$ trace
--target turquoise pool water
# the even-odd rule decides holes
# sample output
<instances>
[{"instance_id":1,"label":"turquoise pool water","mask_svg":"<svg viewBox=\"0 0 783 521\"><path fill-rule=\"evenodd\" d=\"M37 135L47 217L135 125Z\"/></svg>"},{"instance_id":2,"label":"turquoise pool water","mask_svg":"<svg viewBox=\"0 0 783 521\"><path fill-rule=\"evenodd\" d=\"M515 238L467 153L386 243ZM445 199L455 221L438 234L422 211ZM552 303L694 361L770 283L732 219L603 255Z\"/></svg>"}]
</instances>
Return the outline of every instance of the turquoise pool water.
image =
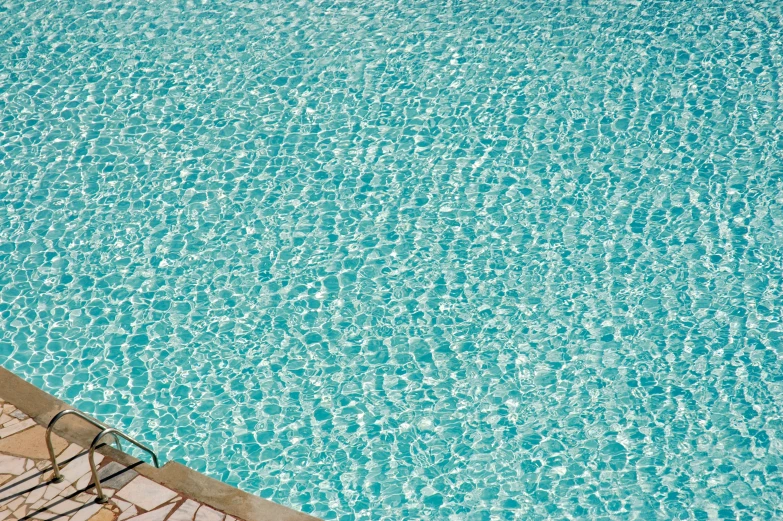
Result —
<instances>
[{"instance_id":1,"label":"turquoise pool water","mask_svg":"<svg viewBox=\"0 0 783 521\"><path fill-rule=\"evenodd\" d=\"M327 519L397 520L596 519L780 519L783 515L783 289L782 3L749 1L419 2L98 2L3 2L0 21L0 363L22 377L152 445L162 454L236 486Z\"/></svg>"}]
</instances>

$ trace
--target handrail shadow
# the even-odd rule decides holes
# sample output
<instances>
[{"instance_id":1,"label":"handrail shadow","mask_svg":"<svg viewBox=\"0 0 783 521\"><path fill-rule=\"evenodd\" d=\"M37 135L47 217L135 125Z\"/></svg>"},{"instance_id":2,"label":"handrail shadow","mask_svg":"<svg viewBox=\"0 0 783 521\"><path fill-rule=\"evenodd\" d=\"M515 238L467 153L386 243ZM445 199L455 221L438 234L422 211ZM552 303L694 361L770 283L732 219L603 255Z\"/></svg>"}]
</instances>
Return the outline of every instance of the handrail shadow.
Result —
<instances>
[{"instance_id":1,"label":"handrail shadow","mask_svg":"<svg viewBox=\"0 0 783 521\"><path fill-rule=\"evenodd\" d=\"M57 500L29 513L25 516L19 519L19 521L27 521L42 513L46 512L55 506L72 499L81 494L95 487L94 483L90 483L89 485L70 494L57 499ZM82 505L61 514L56 514L51 517L47 518L47 521L51 521L69 516L90 505L96 503L95 499L94 501L87 502ZM116 477L142 464L142 461L138 461L104 478L107 481ZM45 483L47 486L50 482Z\"/></svg>"},{"instance_id":2,"label":"handrail shadow","mask_svg":"<svg viewBox=\"0 0 783 521\"><path fill-rule=\"evenodd\" d=\"M53 467L49 466L47 468L34 473L18 481L12 481L4 485L0 490L0 495L6 491L16 488L23 483L27 482L53 470ZM4 497L0 497L0 503L6 502L12 499L32 492L40 488L45 487L53 483L53 481L49 480L14 493ZM127 470L132 469L144 462L137 461L124 469L104 479L108 480L119 475ZM62 463L64 465L73 461L80 457L88 454L89 450L85 450L69 458ZM77 494L94 487L94 484L91 483L88 487L77 492ZM106 444L100 444L97 449L108 445Z\"/></svg>"}]
</instances>

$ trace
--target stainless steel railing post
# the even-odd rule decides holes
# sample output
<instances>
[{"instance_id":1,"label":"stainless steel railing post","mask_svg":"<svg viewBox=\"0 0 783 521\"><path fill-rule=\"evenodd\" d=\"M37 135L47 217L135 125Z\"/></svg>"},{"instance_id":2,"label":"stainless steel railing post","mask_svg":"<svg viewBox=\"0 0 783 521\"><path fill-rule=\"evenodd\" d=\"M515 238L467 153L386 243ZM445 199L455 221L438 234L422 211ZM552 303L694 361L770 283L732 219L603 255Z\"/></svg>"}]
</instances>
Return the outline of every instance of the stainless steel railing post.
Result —
<instances>
[{"instance_id":1,"label":"stainless steel railing post","mask_svg":"<svg viewBox=\"0 0 783 521\"><path fill-rule=\"evenodd\" d=\"M109 499L103 493L94 459L94 452L103 437L112 433L115 437L119 436L147 452L152 456L155 466L159 468L159 464L157 456L151 449L125 434L111 427L107 427L100 432L94 439L90 446L88 456L94 484L96 490L97 496L96 502L102 504L107 503Z\"/></svg>"}]
</instances>

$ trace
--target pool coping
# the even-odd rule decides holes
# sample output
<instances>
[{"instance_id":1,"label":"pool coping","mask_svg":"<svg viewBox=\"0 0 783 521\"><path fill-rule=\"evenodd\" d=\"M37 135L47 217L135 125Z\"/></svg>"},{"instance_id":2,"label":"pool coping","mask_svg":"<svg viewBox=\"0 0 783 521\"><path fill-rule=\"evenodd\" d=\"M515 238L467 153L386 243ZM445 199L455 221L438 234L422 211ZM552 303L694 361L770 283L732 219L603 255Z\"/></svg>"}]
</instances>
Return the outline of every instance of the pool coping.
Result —
<instances>
[{"instance_id":1,"label":"pool coping","mask_svg":"<svg viewBox=\"0 0 783 521\"><path fill-rule=\"evenodd\" d=\"M314 517L248 493L222 482L209 477L174 461L168 461L160 468L156 468L133 457L107 445L97 451L126 466L135 465L133 469L140 474L169 488L230 515L249 521L320 521ZM39 425L46 427L53 416L62 410L75 408L31 384L0 365L0 396L15 404L17 408L35 420ZM88 447L99 430L70 415L57 422L54 432L69 441Z\"/></svg>"}]
</instances>

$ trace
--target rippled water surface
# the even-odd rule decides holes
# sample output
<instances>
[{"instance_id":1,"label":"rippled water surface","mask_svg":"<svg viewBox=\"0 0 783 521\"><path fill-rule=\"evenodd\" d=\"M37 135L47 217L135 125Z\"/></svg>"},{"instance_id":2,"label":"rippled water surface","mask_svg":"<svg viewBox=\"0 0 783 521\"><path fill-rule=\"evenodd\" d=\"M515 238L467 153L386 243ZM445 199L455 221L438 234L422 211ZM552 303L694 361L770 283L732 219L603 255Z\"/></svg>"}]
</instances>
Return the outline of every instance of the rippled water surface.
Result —
<instances>
[{"instance_id":1,"label":"rippled water surface","mask_svg":"<svg viewBox=\"0 0 783 521\"><path fill-rule=\"evenodd\" d=\"M29 381L153 445L161 454L246 490L327 519L397 520L594 519L780 519L783 515L783 278L783 86L783 4L775 1L327 2L174 2L5 1L0 17L0 363Z\"/></svg>"}]
</instances>

